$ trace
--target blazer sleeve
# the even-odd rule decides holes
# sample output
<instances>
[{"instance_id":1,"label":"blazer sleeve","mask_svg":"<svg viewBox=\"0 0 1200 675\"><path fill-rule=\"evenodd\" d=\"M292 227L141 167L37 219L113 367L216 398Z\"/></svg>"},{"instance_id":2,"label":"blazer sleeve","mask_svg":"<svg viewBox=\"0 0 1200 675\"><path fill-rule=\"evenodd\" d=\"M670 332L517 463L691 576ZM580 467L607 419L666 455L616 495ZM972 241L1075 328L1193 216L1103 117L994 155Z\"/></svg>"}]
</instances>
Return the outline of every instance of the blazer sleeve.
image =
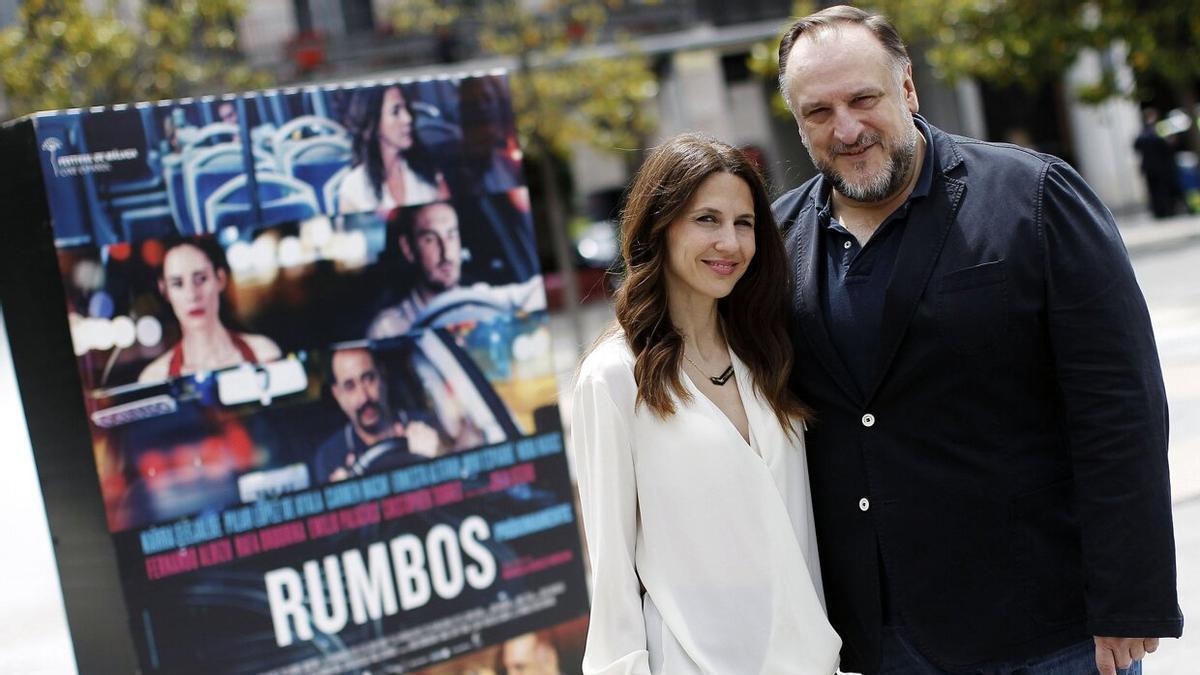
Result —
<instances>
[{"instance_id":1,"label":"blazer sleeve","mask_svg":"<svg viewBox=\"0 0 1200 675\"><path fill-rule=\"evenodd\" d=\"M1062 163L1051 164L1045 173L1039 223L1046 280L1047 317L1056 377L1062 393L1074 473L1085 569L1088 630L1094 635L1120 637L1179 637L1183 619L1177 605L1175 557L1167 453L1168 422L1165 390L1148 311L1118 230L1108 210L1074 170Z\"/></svg>"},{"instance_id":2,"label":"blazer sleeve","mask_svg":"<svg viewBox=\"0 0 1200 675\"><path fill-rule=\"evenodd\" d=\"M626 420L614 402L602 379L581 377L573 399L571 433L592 576L592 609L583 664L585 674L649 674L645 624L642 611L641 587L635 568L635 549L638 509L631 441Z\"/></svg>"}]
</instances>

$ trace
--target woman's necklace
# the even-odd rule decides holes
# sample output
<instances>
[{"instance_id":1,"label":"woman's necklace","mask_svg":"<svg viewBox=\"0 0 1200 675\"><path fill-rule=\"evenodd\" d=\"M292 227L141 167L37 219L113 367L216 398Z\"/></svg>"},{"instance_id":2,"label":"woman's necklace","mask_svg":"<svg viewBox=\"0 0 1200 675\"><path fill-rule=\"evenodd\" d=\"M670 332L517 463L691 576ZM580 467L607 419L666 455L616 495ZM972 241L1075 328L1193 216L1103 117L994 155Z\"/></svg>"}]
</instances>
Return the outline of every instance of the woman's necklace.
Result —
<instances>
[{"instance_id":1,"label":"woman's necklace","mask_svg":"<svg viewBox=\"0 0 1200 675\"><path fill-rule=\"evenodd\" d=\"M725 385L734 375L734 370L731 362L719 376L711 376L691 359L687 355L684 350L683 356L696 370L707 377L714 385L721 386Z\"/></svg>"}]
</instances>

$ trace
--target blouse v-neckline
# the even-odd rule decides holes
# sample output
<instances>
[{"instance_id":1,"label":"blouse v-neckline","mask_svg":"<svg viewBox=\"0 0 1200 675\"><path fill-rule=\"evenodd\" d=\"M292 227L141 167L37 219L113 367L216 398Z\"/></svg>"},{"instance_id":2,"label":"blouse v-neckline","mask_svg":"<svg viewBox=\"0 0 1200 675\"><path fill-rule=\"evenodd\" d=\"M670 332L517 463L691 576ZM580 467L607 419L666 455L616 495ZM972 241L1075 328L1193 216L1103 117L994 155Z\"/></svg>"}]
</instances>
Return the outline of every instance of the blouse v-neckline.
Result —
<instances>
[{"instance_id":1,"label":"blouse v-neckline","mask_svg":"<svg viewBox=\"0 0 1200 675\"><path fill-rule=\"evenodd\" d=\"M732 420L719 405L708 396L696 383L687 369L681 369L693 396L698 396L719 415L724 425L737 439L759 459L764 459L758 445L755 432L755 410L751 406L758 404L753 399L753 384L749 381L747 369L733 351L727 347L734 371L734 376L740 401L747 420L747 437L743 437Z\"/></svg>"}]
</instances>

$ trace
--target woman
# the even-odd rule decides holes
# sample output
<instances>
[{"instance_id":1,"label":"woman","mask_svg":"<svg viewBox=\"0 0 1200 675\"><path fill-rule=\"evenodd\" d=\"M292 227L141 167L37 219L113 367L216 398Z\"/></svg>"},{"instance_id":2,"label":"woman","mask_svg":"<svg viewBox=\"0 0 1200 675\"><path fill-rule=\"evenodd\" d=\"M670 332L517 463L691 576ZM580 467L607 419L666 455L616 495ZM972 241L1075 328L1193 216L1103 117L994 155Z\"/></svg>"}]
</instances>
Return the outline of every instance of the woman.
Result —
<instances>
[{"instance_id":1,"label":"woman","mask_svg":"<svg viewBox=\"0 0 1200 675\"><path fill-rule=\"evenodd\" d=\"M373 87L355 92L349 107L348 126L353 134L353 167L338 187L338 209L340 213L376 211L384 215L396 206L413 205L448 199L449 192L444 179L415 139L413 115L403 92L397 84L389 87Z\"/></svg>"},{"instance_id":2,"label":"woman","mask_svg":"<svg viewBox=\"0 0 1200 675\"><path fill-rule=\"evenodd\" d=\"M196 372L214 370L242 363L263 363L280 358L281 352L275 342L266 336L240 333L229 329L222 314L222 297L228 282L228 267L220 246L209 239L175 240L166 245L158 278L159 291L168 302L180 326L180 339L173 347L150 363L139 375L139 382L153 382Z\"/></svg>"},{"instance_id":3,"label":"woman","mask_svg":"<svg viewBox=\"0 0 1200 675\"><path fill-rule=\"evenodd\" d=\"M622 218L622 254L627 276L616 298L617 325L601 338L581 365L574 396L572 436L594 584L591 620L584 662L585 673L829 674L837 668L840 641L824 614L802 436L807 410L787 390L792 353L785 328L787 280L785 256L761 177L739 150L703 136L683 135L654 150L634 180Z\"/></svg>"}]
</instances>

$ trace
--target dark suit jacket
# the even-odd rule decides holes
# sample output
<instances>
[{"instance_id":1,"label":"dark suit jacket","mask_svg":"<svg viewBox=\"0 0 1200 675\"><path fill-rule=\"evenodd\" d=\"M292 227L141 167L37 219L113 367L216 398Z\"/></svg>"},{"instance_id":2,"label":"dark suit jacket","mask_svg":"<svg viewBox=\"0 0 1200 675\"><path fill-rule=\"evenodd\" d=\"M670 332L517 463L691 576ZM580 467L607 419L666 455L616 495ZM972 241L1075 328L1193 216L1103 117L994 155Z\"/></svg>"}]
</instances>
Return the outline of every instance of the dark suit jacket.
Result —
<instances>
[{"instance_id":1,"label":"dark suit jacket","mask_svg":"<svg viewBox=\"0 0 1200 675\"><path fill-rule=\"evenodd\" d=\"M929 159L935 168L930 196L914 201L886 296L876 376L865 395L859 392L826 332L819 300L818 212L828 183L820 176L781 197L774 206L794 268L795 390L818 413L806 440L822 569L830 619L844 640L843 669L872 671L878 667L881 617L879 560L883 559L895 609L926 656L948 668L1041 655L1095 635L1129 637L1178 636L1183 628L1177 598L1167 454L1167 413L1162 378L1147 310L1113 218L1077 173L1059 159L1019 148L954 137L932 127Z\"/></svg>"}]
</instances>

